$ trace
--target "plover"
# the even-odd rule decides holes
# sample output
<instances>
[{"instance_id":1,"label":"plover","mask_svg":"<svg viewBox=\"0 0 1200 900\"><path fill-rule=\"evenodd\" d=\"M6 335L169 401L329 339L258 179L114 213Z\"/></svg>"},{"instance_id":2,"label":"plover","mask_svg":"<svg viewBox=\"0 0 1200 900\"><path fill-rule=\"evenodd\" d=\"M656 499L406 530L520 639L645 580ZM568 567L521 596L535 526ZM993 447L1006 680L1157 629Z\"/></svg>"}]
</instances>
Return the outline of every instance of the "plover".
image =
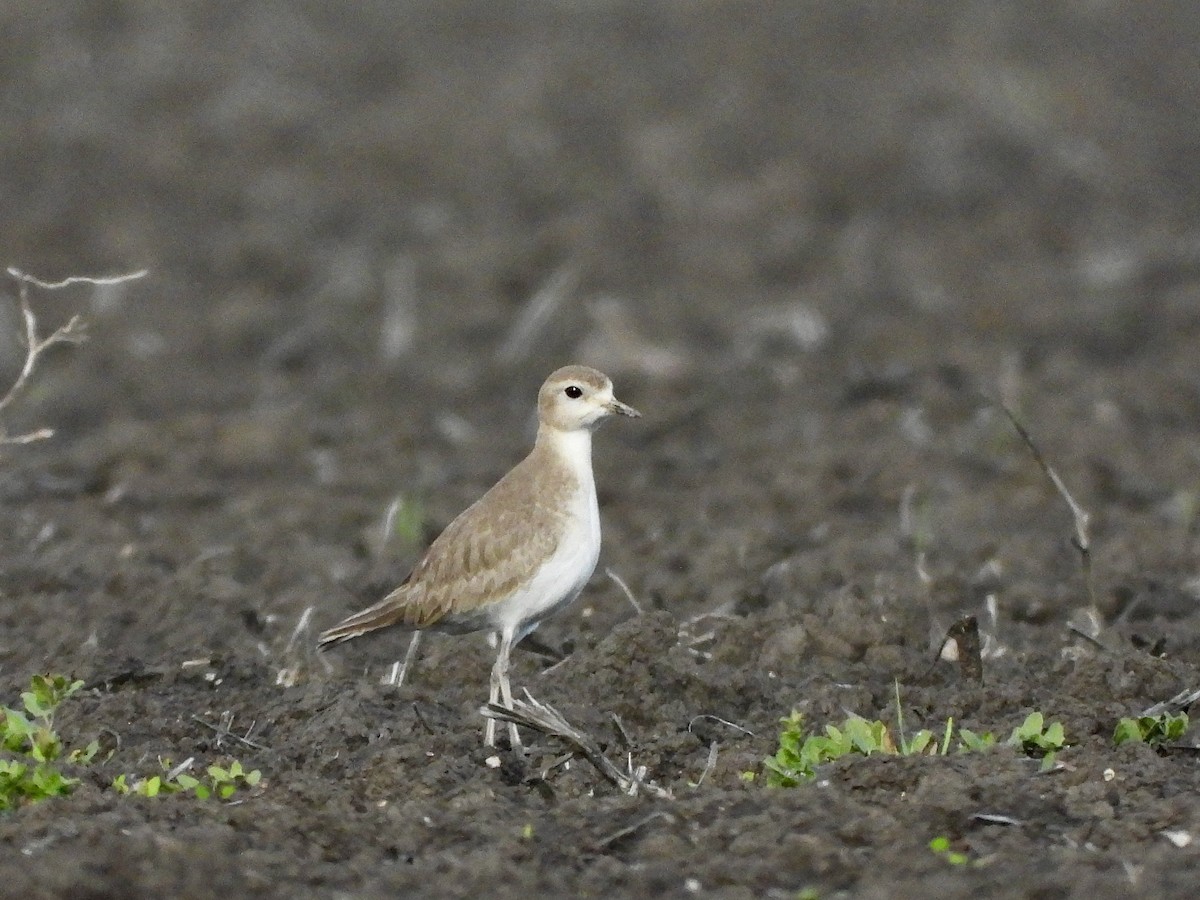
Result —
<instances>
[{"instance_id":1,"label":"plover","mask_svg":"<svg viewBox=\"0 0 1200 900\"><path fill-rule=\"evenodd\" d=\"M602 541L591 457L591 433L600 421L614 414L639 418L640 413L614 397L611 379L595 369L574 364L554 371L539 389L537 405L539 424L533 450L441 533L403 583L376 604L353 615L318 636L319 648L392 626L413 630L431 629L457 634L486 630L498 634L498 653L491 673L489 701L513 708L508 672L511 649L545 618L575 600L595 569ZM495 745L495 720L486 720L485 745ZM521 746L516 726L510 725L511 746Z\"/></svg>"}]
</instances>

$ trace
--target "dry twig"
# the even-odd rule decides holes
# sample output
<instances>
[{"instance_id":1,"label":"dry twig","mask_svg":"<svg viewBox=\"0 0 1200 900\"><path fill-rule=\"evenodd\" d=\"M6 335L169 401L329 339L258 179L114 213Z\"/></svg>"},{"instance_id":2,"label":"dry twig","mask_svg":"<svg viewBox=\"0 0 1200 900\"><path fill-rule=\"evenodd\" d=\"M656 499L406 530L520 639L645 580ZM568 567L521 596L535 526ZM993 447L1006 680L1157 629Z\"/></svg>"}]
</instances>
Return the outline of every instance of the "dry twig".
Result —
<instances>
[{"instance_id":1,"label":"dry twig","mask_svg":"<svg viewBox=\"0 0 1200 900\"><path fill-rule=\"evenodd\" d=\"M557 270L533 295L524 305L496 353L496 360L501 363L514 363L525 358L544 331L553 315L578 285L578 273L568 266Z\"/></svg>"},{"instance_id":2,"label":"dry twig","mask_svg":"<svg viewBox=\"0 0 1200 900\"><path fill-rule=\"evenodd\" d=\"M416 345L417 333L417 298L418 294L416 265L413 257L402 253L383 274L383 290L384 312L380 330L379 353L386 364L394 363L408 355Z\"/></svg>"},{"instance_id":3,"label":"dry twig","mask_svg":"<svg viewBox=\"0 0 1200 900\"><path fill-rule=\"evenodd\" d=\"M699 788L715 767L718 758L719 746L719 742L713 741L710 745L707 760L704 768L700 775L692 787Z\"/></svg>"},{"instance_id":4,"label":"dry twig","mask_svg":"<svg viewBox=\"0 0 1200 900\"><path fill-rule=\"evenodd\" d=\"M315 607L310 605L302 613L295 627L283 652L282 657L285 664L277 673L275 682L277 686L292 687L299 683L302 667L300 646L310 647L307 638L310 628L310 621ZM320 659L328 672L330 668L328 661L318 654L315 658ZM304 642L300 643L303 636Z\"/></svg>"},{"instance_id":5,"label":"dry twig","mask_svg":"<svg viewBox=\"0 0 1200 900\"><path fill-rule=\"evenodd\" d=\"M525 700L513 699L513 709L490 703L480 709L485 717L531 729L540 733L560 738L578 750L609 781L631 797L642 791L661 799L673 799L672 792L644 779L645 767L633 768L631 763L629 773L623 772L606 758L595 740L566 721L554 708L535 700L526 688Z\"/></svg>"},{"instance_id":6,"label":"dry twig","mask_svg":"<svg viewBox=\"0 0 1200 900\"><path fill-rule=\"evenodd\" d=\"M251 723L244 736L239 735L232 731L234 715L231 711L227 710L221 714L219 723L212 723L196 715L191 716L192 720L214 731L215 735L215 747L220 748L226 739L231 738L246 746L262 751L267 751L269 748L250 738L256 725L256 721Z\"/></svg>"},{"instance_id":7,"label":"dry twig","mask_svg":"<svg viewBox=\"0 0 1200 900\"><path fill-rule=\"evenodd\" d=\"M637 615L642 615L644 611L641 605L626 582L611 568L605 568L605 575L611 579L622 591L630 604L634 609Z\"/></svg>"},{"instance_id":8,"label":"dry twig","mask_svg":"<svg viewBox=\"0 0 1200 900\"><path fill-rule=\"evenodd\" d=\"M714 721L735 730L746 736L755 737L754 732L734 722L713 714L700 714L692 718L689 722L687 729L689 733L694 733L693 728L696 722L703 720Z\"/></svg>"},{"instance_id":9,"label":"dry twig","mask_svg":"<svg viewBox=\"0 0 1200 900\"><path fill-rule=\"evenodd\" d=\"M1156 716L1166 713L1178 713L1186 710L1200 699L1200 690L1186 689L1169 699L1155 704L1149 707L1139 715L1144 716Z\"/></svg>"},{"instance_id":10,"label":"dry twig","mask_svg":"<svg viewBox=\"0 0 1200 900\"><path fill-rule=\"evenodd\" d=\"M676 821L674 816L661 810L657 810L612 833L598 841L594 847L598 850L604 850L623 839L633 834L651 822L661 818L672 824Z\"/></svg>"},{"instance_id":11,"label":"dry twig","mask_svg":"<svg viewBox=\"0 0 1200 900\"><path fill-rule=\"evenodd\" d=\"M407 674L415 660L421 640L422 632L418 630L413 632L406 652L403 661L395 661L380 681L381 684L398 688L402 686Z\"/></svg>"},{"instance_id":12,"label":"dry twig","mask_svg":"<svg viewBox=\"0 0 1200 900\"><path fill-rule=\"evenodd\" d=\"M1094 591L1091 564L1091 546L1089 532L1090 515L1073 497L1056 471L1046 460L1029 433L1009 407L1002 402L997 402L1030 450L1039 466L1051 481L1070 509L1074 522L1075 534L1071 541L1080 554L1082 572L1090 606L1094 610L1098 609Z\"/></svg>"},{"instance_id":13,"label":"dry twig","mask_svg":"<svg viewBox=\"0 0 1200 900\"><path fill-rule=\"evenodd\" d=\"M140 278L147 274L146 270L118 276L94 278L76 275L56 282L45 282L14 267L8 267L6 272L18 282L18 302L24 325L25 358L18 376L0 400L0 412L4 411L25 387L41 355L51 346L64 343L79 343L86 339L85 325L80 316L75 315L65 324L43 338L39 336L37 321L29 301L29 286L33 286L45 290L58 290L75 284L114 285ZM9 435L0 427L0 445L14 445L27 444L54 436L54 429L42 428L18 435Z\"/></svg>"}]
</instances>

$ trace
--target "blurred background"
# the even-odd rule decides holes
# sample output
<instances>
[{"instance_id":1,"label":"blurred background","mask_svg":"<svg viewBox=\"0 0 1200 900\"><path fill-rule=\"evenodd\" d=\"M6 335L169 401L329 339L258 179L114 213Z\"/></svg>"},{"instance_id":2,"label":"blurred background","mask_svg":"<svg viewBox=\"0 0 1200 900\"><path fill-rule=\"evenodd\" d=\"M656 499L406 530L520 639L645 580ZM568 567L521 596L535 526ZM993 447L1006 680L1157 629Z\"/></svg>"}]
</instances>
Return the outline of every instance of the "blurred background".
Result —
<instances>
[{"instance_id":1,"label":"blurred background","mask_svg":"<svg viewBox=\"0 0 1200 900\"><path fill-rule=\"evenodd\" d=\"M122 509L113 547L155 544L169 569L204 556L234 533L252 560L225 573L246 593L264 581L291 617L330 579L366 597L524 450L531 426L530 397L548 370L572 360L607 369L622 396L648 414L638 430L604 437L598 467L618 564L659 603L704 605L756 595L762 570L801 547L820 546L833 583L907 564L897 513L906 490L933 491L934 527L950 569L973 568L995 551L995 506L976 501L980 486L1004 488L1020 524L1047 523L1015 557L1054 560L1066 580L1074 567L1053 495L983 396L1002 396L1023 413L1085 497L1173 524L1188 548L1195 505L1200 179L1200 17L1191 3L1091 2L384 2L104 2L5 5L0 12L0 244L5 262L47 279L149 269L146 279L121 287L35 293L35 309L49 327L81 311L93 340L53 355L7 427L56 426L58 440L9 458L10 499L92 496L105 522ZM371 536L394 498L407 510L409 541L388 555ZM144 513L173 503L215 510L213 519ZM1138 569L1147 551L1133 547L1113 564ZM5 341L5 372L20 362L15 336ZM36 538L45 516L30 511L25 529ZM87 556L68 541L62 560Z\"/></svg>"},{"instance_id":2,"label":"blurred background","mask_svg":"<svg viewBox=\"0 0 1200 900\"><path fill-rule=\"evenodd\" d=\"M7 7L0 16L8 47L0 64L0 242L7 262L45 277L150 267L153 277L100 311L121 321L132 357L183 356L191 366L220 355L278 370L416 366L464 382L488 364L520 362L537 372L584 347L600 362L663 374L728 353L752 354L768 336L801 348L853 332L849 354L894 341L897 320L966 330L1025 347L1074 340L1099 357L1136 349L1150 339L1148 314L1195 298L1178 296L1200 261L1197 230L1200 69L1195 58L1200 20L1190 4L997 2L856 3L364 2L341 8L315 2L181 3L114 1ZM197 377L193 383L124 386L192 404L251 397L262 385ZM553 294L523 341L514 328L542 290Z\"/></svg>"}]
</instances>

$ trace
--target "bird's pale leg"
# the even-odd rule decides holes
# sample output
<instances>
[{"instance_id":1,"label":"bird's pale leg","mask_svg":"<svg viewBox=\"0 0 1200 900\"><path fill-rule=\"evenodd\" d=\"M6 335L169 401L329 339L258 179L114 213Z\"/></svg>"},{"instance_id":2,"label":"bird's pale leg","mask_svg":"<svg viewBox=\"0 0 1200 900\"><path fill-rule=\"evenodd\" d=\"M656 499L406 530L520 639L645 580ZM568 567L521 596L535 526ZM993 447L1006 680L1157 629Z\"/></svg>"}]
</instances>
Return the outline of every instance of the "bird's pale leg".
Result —
<instances>
[{"instance_id":1,"label":"bird's pale leg","mask_svg":"<svg viewBox=\"0 0 1200 900\"><path fill-rule=\"evenodd\" d=\"M396 686L398 687L403 684L407 673L415 660L421 640L422 632L416 630L413 635L405 655L404 660L397 677Z\"/></svg>"},{"instance_id":2,"label":"bird's pale leg","mask_svg":"<svg viewBox=\"0 0 1200 900\"><path fill-rule=\"evenodd\" d=\"M491 672L489 695L489 705L495 705L500 697L500 656L498 655ZM485 747L495 747L495 732L496 720L487 716L485 727Z\"/></svg>"},{"instance_id":3,"label":"bird's pale leg","mask_svg":"<svg viewBox=\"0 0 1200 900\"><path fill-rule=\"evenodd\" d=\"M492 686L493 696L498 688L505 709L513 710L513 702L508 673L511 649L516 637L515 633L511 629L506 629L500 633L499 648L492 676ZM510 747L514 749L520 749L522 745L517 727L514 723L509 723ZM491 736L494 740L494 720L489 719ZM491 702L495 702L494 696Z\"/></svg>"},{"instance_id":4,"label":"bird's pale leg","mask_svg":"<svg viewBox=\"0 0 1200 900\"><path fill-rule=\"evenodd\" d=\"M414 631L402 663L394 663L388 675L382 680L384 684L398 688L403 685L406 675L415 659L419 647L422 631Z\"/></svg>"}]
</instances>

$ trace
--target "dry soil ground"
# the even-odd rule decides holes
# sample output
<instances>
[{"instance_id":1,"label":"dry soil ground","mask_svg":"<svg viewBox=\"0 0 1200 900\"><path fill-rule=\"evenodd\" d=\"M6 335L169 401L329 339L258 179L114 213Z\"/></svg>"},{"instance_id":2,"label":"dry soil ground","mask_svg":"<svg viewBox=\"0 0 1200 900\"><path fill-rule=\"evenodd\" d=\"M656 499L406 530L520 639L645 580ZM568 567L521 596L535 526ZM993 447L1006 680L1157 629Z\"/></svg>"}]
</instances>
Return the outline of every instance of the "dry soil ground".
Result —
<instances>
[{"instance_id":1,"label":"dry soil ground","mask_svg":"<svg viewBox=\"0 0 1200 900\"><path fill-rule=\"evenodd\" d=\"M10 705L34 671L73 672L89 686L63 708L58 727L70 744L106 743L74 794L0 817L0 882L7 897L634 896L1088 897L1194 896L1200 852L1197 755L1110 742L1115 720L1200 683L1200 362L1200 16L1189 2L716 3L712 2L108 2L0 6L0 245L4 261L45 277L151 269L131 287L34 294L46 325L82 311L92 340L54 353L4 427L54 426L53 441L6 451L0 464L0 689ZM548 370L572 360L604 367L645 418L598 434L596 465L606 540L600 571L581 600L538 632L565 661L519 651L513 678L675 794L673 800L621 796L581 759L541 774L562 744L541 738L530 757L485 766L479 714L492 653L481 637L430 637L411 683L396 691L378 681L407 641L402 634L314 656L312 635L401 579L425 542L526 450L533 392ZM816 726L856 713L893 720L896 681L909 727L956 722L1004 734L1034 709L1062 722L1072 743L1051 775L1011 750L941 758L844 759L792 791L743 780L775 746L779 718L797 708ZM156 772L159 757L259 767L264 781L235 804L117 796L112 778ZM1087 640L1086 601L1067 508L988 397L1009 401L1092 517L1099 630ZM979 615L989 642L982 686L931 660L939 634L964 614ZM927 849L941 835L969 858L960 866ZM398 498L401 526L385 541L379 525ZM644 609L639 615L604 568L621 576ZM8 341L3 371L14 374L20 348Z\"/></svg>"}]
</instances>

